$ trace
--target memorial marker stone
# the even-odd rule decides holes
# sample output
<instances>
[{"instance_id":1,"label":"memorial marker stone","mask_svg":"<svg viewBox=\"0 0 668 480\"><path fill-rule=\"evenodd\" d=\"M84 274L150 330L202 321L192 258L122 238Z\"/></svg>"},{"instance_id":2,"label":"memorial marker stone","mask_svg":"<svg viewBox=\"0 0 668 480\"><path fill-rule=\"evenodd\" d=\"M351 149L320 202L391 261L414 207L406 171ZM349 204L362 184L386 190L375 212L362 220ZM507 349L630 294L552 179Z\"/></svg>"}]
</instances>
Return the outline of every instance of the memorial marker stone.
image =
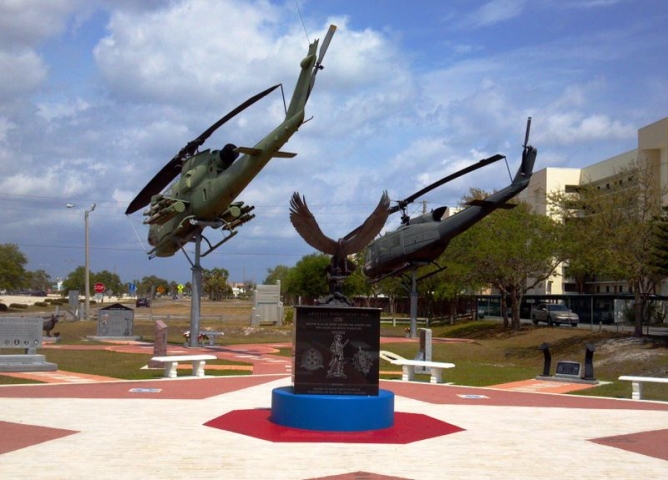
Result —
<instances>
[{"instance_id":1,"label":"memorial marker stone","mask_svg":"<svg viewBox=\"0 0 668 480\"><path fill-rule=\"evenodd\" d=\"M0 355L0 371L9 372L36 371L53 371L57 369L57 365L45 361L44 355L37 355L36 350L42 343L43 319L35 317L0 317L0 349L24 349L25 354Z\"/></svg>"},{"instance_id":2,"label":"memorial marker stone","mask_svg":"<svg viewBox=\"0 0 668 480\"><path fill-rule=\"evenodd\" d=\"M335 307L318 306L314 307L297 306L295 318L295 349L293 374L294 394L342 395L378 395L379 377L380 323L380 310L371 308Z\"/></svg>"},{"instance_id":3,"label":"memorial marker stone","mask_svg":"<svg viewBox=\"0 0 668 480\"><path fill-rule=\"evenodd\" d=\"M558 376L572 378L580 378L580 374L581 364L577 362L569 361L558 361L556 369L555 376Z\"/></svg>"},{"instance_id":4,"label":"memorial marker stone","mask_svg":"<svg viewBox=\"0 0 668 480\"><path fill-rule=\"evenodd\" d=\"M27 354L35 354L37 348L41 346L42 341L43 321L41 318L13 317L0 317L0 348L21 348L25 349Z\"/></svg>"},{"instance_id":5,"label":"memorial marker stone","mask_svg":"<svg viewBox=\"0 0 668 480\"><path fill-rule=\"evenodd\" d=\"M154 357L159 356L167 356L167 332L168 326L161 320L155 321L154 340ZM161 368L165 365L161 362L150 360L148 366L151 368Z\"/></svg>"}]
</instances>

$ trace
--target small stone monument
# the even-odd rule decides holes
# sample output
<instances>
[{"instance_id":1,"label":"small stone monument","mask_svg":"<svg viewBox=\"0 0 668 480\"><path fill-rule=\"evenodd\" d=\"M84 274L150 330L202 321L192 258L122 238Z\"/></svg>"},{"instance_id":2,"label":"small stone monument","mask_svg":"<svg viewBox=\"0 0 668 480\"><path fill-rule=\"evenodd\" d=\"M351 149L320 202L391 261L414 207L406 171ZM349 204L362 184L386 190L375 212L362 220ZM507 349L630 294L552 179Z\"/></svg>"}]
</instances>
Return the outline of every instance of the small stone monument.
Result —
<instances>
[{"instance_id":1,"label":"small stone monument","mask_svg":"<svg viewBox=\"0 0 668 480\"><path fill-rule=\"evenodd\" d=\"M42 344L43 319L31 317L0 317L0 349L23 349L26 354L18 354L0 355L0 371L11 372L57 371L57 364L46 362L44 355L39 355L35 352Z\"/></svg>"},{"instance_id":2,"label":"small stone monument","mask_svg":"<svg viewBox=\"0 0 668 480\"><path fill-rule=\"evenodd\" d=\"M168 326L161 320L155 321L154 338L154 351L153 356L167 356L167 334ZM148 366L150 368L162 368L164 364L161 362L150 360Z\"/></svg>"},{"instance_id":3,"label":"small stone monument","mask_svg":"<svg viewBox=\"0 0 668 480\"><path fill-rule=\"evenodd\" d=\"M425 328L418 329L419 337L419 350L414 359L422 361L432 361L432 330ZM430 374L432 369L421 366L415 368L415 373L420 374Z\"/></svg>"},{"instance_id":4,"label":"small stone monument","mask_svg":"<svg viewBox=\"0 0 668 480\"><path fill-rule=\"evenodd\" d=\"M134 310L119 303L118 302L98 310L97 337L107 337L122 338L133 337Z\"/></svg>"},{"instance_id":5,"label":"small stone monument","mask_svg":"<svg viewBox=\"0 0 668 480\"><path fill-rule=\"evenodd\" d=\"M282 325L282 321L284 316L284 309L283 304L280 299L280 281L275 285L257 285L253 295L254 304L251 315L251 326L259 326L263 323L275 325Z\"/></svg>"}]
</instances>

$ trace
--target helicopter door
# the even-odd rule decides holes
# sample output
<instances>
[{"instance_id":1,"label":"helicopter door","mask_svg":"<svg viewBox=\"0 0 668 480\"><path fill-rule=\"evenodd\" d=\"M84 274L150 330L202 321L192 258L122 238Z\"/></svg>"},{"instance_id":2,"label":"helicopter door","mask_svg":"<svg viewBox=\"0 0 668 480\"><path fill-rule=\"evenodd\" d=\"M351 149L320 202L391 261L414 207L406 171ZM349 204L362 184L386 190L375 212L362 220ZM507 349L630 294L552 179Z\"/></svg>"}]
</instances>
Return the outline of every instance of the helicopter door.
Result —
<instances>
[{"instance_id":1,"label":"helicopter door","mask_svg":"<svg viewBox=\"0 0 668 480\"><path fill-rule=\"evenodd\" d=\"M402 236L404 254L408 254L412 253L426 245L439 239L439 234L437 229L430 225L426 228L422 228L421 226L413 226L405 229Z\"/></svg>"}]
</instances>

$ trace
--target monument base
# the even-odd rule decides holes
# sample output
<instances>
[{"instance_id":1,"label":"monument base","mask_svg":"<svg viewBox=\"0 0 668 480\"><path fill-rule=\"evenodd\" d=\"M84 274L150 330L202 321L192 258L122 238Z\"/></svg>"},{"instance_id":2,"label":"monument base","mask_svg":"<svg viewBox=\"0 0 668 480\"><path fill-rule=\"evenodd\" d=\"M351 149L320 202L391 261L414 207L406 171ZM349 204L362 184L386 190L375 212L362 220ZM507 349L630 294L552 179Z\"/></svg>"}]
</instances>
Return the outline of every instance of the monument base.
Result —
<instances>
[{"instance_id":1,"label":"monument base","mask_svg":"<svg viewBox=\"0 0 668 480\"><path fill-rule=\"evenodd\" d=\"M25 372L48 371L57 371L57 366L56 364L45 361L45 356L36 354L17 354L15 355L0 355L0 372Z\"/></svg>"},{"instance_id":2,"label":"monument base","mask_svg":"<svg viewBox=\"0 0 668 480\"><path fill-rule=\"evenodd\" d=\"M282 387L273 389L272 395L271 421L282 426L309 430L326 431L342 431L346 432L376 430L393 427L394 423L394 393L380 389L377 396L345 395L329 395L295 394L293 387Z\"/></svg>"}]
</instances>

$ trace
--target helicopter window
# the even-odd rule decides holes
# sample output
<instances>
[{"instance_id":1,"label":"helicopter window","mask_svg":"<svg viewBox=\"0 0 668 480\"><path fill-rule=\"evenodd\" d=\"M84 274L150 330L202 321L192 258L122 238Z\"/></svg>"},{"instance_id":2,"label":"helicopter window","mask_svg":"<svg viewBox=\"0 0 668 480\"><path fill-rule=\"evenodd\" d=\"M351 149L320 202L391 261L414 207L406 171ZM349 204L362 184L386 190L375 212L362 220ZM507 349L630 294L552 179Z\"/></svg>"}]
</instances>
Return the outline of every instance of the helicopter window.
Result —
<instances>
[{"instance_id":1,"label":"helicopter window","mask_svg":"<svg viewBox=\"0 0 668 480\"><path fill-rule=\"evenodd\" d=\"M239 154L236 150L236 146L232 144L227 144L220 150L213 151L211 155L213 163L218 173L222 172L231 166L234 161L238 158Z\"/></svg>"}]
</instances>

